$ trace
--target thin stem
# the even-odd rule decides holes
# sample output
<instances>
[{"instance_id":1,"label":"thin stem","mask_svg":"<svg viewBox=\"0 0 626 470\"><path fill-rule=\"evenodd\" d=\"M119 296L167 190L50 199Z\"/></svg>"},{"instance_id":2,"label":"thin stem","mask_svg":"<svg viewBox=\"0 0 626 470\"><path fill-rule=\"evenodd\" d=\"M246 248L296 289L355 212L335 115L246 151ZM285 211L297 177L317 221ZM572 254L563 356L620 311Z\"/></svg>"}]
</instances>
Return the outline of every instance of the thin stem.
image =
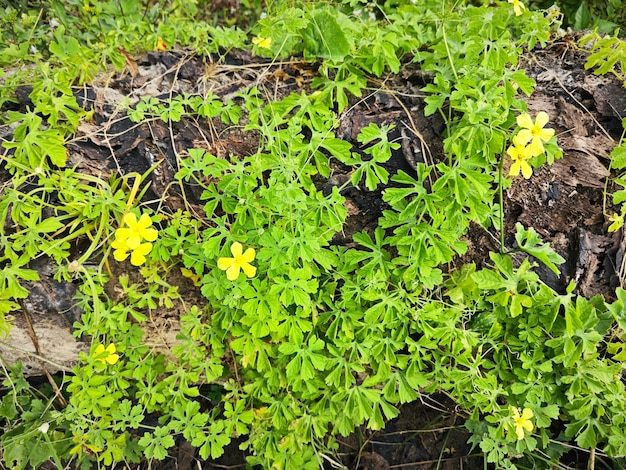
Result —
<instances>
[{"instance_id":1,"label":"thin stem","mask_svg":"<svg viewBox=\"0 0 626 470\"><path fill-rule=\"evenodd\" d=\"M589 457L588 466L587 465L588 470L594 470L595 468L595 448L592 448L590 451Z\"/></svg>"},{"instance_id":2,"label":"thin stem","mask_svg":"<svg viewBox=\"0 0 626 470\"><path fill-rule=\"evenodd\" d=\"M448 57L449 62L451 66L451 68L456 80L458 81L458 76L454 63L448 44L445 28L445 26L442 26L442 31L444 43Z\"/></svg>"},{"instance_id":3,"label":"thin stem","mask_svg":"<svg viewBox=\"0 0 626 470\"><path fill-rule=\"evenodd\" d=\"M504 222L504 208L503 185L503 166L505 155L505 153L503 152L499 163L498 174L499 199L500 205L499 211L500 221L500 245L501 253L505 252Z\"/></svg>"},{"instance_id":4,"label":"thin stem","mask_svg":"<svg viewBox=\"0 0 626 470\"><path fill-rule=\"evenodd\" d=\"M49 447L51 455L57 468L57 470L63 470L64 468L52 443L47 433L47 428L44 433L43 429L41 432L42 432L47 443Z\"/></svg>"}]
</instances>

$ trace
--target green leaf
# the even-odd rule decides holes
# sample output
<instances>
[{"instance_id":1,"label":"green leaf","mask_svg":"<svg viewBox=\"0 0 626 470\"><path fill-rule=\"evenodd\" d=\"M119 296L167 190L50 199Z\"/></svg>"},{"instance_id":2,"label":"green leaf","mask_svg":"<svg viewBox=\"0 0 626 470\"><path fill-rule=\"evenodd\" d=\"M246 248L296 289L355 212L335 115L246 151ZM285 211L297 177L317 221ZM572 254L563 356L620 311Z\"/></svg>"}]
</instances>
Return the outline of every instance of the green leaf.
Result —
<instances>
[{"instance_id":1,"label":"green leaf","mask_svg":"<svg viewBox=\"0 0 626 470\"><path fill-rule=\"evenodd\" d=\"M32 468L40 468L43 463L52 457L52 450L49 445L43 442L38 442L29 449L29 463Z\"/></svg>"},{"instance_id":2,"label":"green leaf","mask_svg":"<svg viewBox=\"0 0 626 470\"><path fill-rule=\"evenodd\" d=\"M510 75L510 79L516 83L521 91L528 96L532 94L536 85L536 81L533 79L527 76L525 71L520 69L514 72Z\"/></svg>"},{"instance_id":3,"label":"green leaf","mask_svg":"<svg viewBox=\"0 0 626 470\"><path fill-rule=\"evenodd\" d=\"M139 441L139 445L145 446L145 454L147 458L154 458L158 460L163 460L167 455L167 449L175 445L173 437L168 434L168 428L156 427L154 434L146 433Z\"/></svg>"},{"instance_id":4,"label":"green leaf","mask_svg":"<svg viewBox=\"0 0 626 470\"><path fill-rule=\"evenodd\" d=\"M558 276L560 275L557 265L565 262L565 259L551 249L549 243L544 244L538 235L534 228L525 229L522 224L518 222L516 225L516 233L515 237L519 247L522 251L536 258L542 262Z\"/></svg>"},{"instance_id":5,"label":"green leaf","mask_svg":"<svg viewBox=\"0 0 626 470\"><path fill-rule=\"evenodd\" d=\"M579 446L584 449L592 449L596 447L598 443L598 439L594 428L594 424L590 423L576 438L576 441Z\"/></svg>"},{"instance_id":6,"label":"green leaf","mask_svg":"<svg viewBox=\"0 0 626 470\"><path fill-rule=\"evenodd\" d=\"M55 232L65 225L57 219L52 217L49 217L41 222L36 226L37 232L42 233L48 233Z\"/></svg>"},{"instance_id":7,"label":"green leaf","mask_svg":"<svg viewBox=\"0 0 626 470\"><path fill-rule=\"evenodd\" d=\"M406 377L401 373L396 373L397 377L398 395L400 403L409 403L417 399L420 395L416 391L420 389L413 386L409 383L408 377ZM424 380L424 386L426 383ZM414 383L416 381L411 381Z\"/></svg>"},{"instance_id":8,"label":"green leaf","mask_svg":"<svg viewBox=\"0 0 626 470\"><path fill-rule=\"evenodd\" d=\"M4 462L7 463L10 468L18 470L24 469L28 461L29 450L27 448L23 440L14 439L12 442L6 443L3 458Z\"/></svg>"},{"instance_id":9,"label":"green leaf","mask_svg":"<svg viewBox=\"0 0 626 470\"><path fill-rule=\"evenodd\" d=\"M284 343L279 346L279 352L284 355L291 355L301 350L300 346L290 343Z\"/></svg>"},{"instance_id":10,"label":"green leaf","mask_svg":"<svg viewBox=\"0 0 626 470\"><path fill-rule=\"evenodd\" d=\"M57 129L52 128L43 130L42 118L33 113L22 115L18 113L13 113L13 117L19 117L24 121L15 130L13 142L3 142L3 146L10 149L15 148L15 158L22 163L27 164L34 168L43 166L45 157L48 156L53 164L59 167L64 167L67 157L67 151L64 145L65 141L62 133Z\"/></svg>"},{"instance_id":11,"label":"green leaf","mask_svg":"<svg viewBox=\"0 0 626 470\"><path fill-rule=\"evenodd\" d=\"M495 290L507 285L506 281L500 274L490 270L484 269L471 274L471 278L476 284L479 289L491 290Z\"/></svg>"},{"instance_id":12,"label":"green leaf","mask_svg":"<svg viewBox=\"0 0 626 470\"><path fill-rule=\"evenodd\" d=\"M0 289L3 293L15 298L26 298L28 295L28 290L20 285L20 280L33 281L39 280L39 275L36 270L25 269L9 265L3 268L0 272Z\"/></svg>"},{"instance_id":13,"label":"green leaf","mask_svg":"<svg viewBox=\"0 0 626 470\"><path fill-rule=\"evenodd\" d=\"M611 167L617 169L622 169L626 167L626 141L619 145L614 148L611 154Z\"/></svg>"},{"instance_id":14,"label":"green leaf","mask_svg":"<svg viewBox=\"0 0 626 470\"><path fill-rule=\"evenodd\" d=\"M199 447L199 453L201 458L206 459L211 458L216 459L223 455L224 451L224 447L230 443L230 437L224 433L224 421L216 421L211 424L210 432L206 433L202 433L196 436L196 437L192 443L194 446ZM204 443L200 446L203 441Z\"/></svg>"},{"instance_id":15,"label":"green leaf","mask_svg":"<svg viewBox=\"0 0 626 470\"><path fill-rule=\"evenodd\" d=\"M15 405L15 400L13 394L6 394L3 398L0 404L0 417L5 418L12 420L17 414L17 409Z\"/></svg>"},{"instance_id":16,"label":"green leaf","mask_svg":"<svg viewBox=\"0 0 626 470\"><path fill-rule=\"evenodd\" d=\"M533 301L531 297L525 295L519 294L513 294L511 297L511 302L510 311L513 318L519 315L523 312L523 307L529 308L533 305Z\"/></svg>"},{"instance_id":17,"label":"green leaf","mask_svg":"<svg viewBox=\"0 0 626 470\"><path fill-rule=\"evenodd\" d=\"M617 323L621 329L626 331L626 290L619 287L615 290L615 294L617 298L614 302L608 305L608 308Z\"/></svg>"},{"instance_id":18,"label":"green leaf","mask_svg":"<svg viewBox=\"0 0 626 470\"><path fill-rule=\"evenodd\" d=\"M362 128L357 138L358 142L364 143L368 143L376 139L386 138L386 133L379 126L372 122L367 126Z\"/></svg>"},{"instance_id":19,"label":"green leaf","mask_svg":"<svg viewBox=\"0 0 626 470\"><path fill-rule=\"evenodd\" d=\"M332 13L328 10L321 10L313 13L306 28L302 31L305 48L305 53L312 56L341 61L350 53L350 45L343 31L336 18L337 12Z\"/></svg>"},{"instance_id":20,"label":"green leaf","mask_svg":"<svg viewBox=\"0 0 626 470\"><path fill-rule=\"evenodd\" d=\"M621 204L622 202L626 201L626 190L618 190L613 193L613 203L617 205L617 204ZM616 179L615 181L616 183L620 183L620 179Z\"/></svg>"},{"instance_id":21,"label":"green leaf","mask_svg":"<svg viewBox=\"0 0 626 470\"><path fill-rule=\"evenodd\" d=\"M609 353L613 355L613 360L617 361L622 362L626 361L626 343L607 343L607 349Z\"/></svg>"},{"instance_id":22,"label":"green leaf","mask_svg":"<svg viewBox=\"0 0 626 470\"><path fill-rule=\"evenodd\" d=\"M307 357L303 357L299 368L299 372L302 380L307 381L313 379L315 376L315 370L312 364ZM287 375L294 375L293 367L290 374ZM291 362L295 363L295 360ZM287 369L290 369L289 365Z\"/></svg>"},{"instance_id":23,"label":"green leaf","mask_svg":"<svg viewBox=\"0 0 626 470\"><path fill-rule=\"evenodd\" d=\"M579 6L574 15L574 29L579 31L585 29L589 25L590 21L590 14L585 1L580 2ZM584 448L590 448L589 446Z\"/></svg>"},{"instance_id":24,"label":"green leaf","mask_svg":"<svg viewBox=\"0 0 626 470\"><path fill-rule=\"evenodd\" d=\"M333 138L326 138L321 141L320 146L327 150L332 156L343 162L350 160L351 156L351 152L350 152L352 145L348 142L337 138L331 137Z\"/></svg>"}]
</instances>

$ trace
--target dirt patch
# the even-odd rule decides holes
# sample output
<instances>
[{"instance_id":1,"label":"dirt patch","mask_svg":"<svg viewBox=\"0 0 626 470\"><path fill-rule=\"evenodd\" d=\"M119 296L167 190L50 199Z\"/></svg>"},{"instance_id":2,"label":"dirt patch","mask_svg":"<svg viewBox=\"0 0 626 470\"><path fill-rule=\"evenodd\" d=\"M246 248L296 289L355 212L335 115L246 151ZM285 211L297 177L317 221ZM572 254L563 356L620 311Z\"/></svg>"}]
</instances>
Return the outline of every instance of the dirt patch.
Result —
<instances>
[{"instance_id":1,"label":"dirt patch","mask_svg":"<svg viewBox=\"0 0 626 470\"><path fill-rule=\"evenodd\" d=\"M616 258L621 238L621 234L607 234L608 222L602 211L606 196L607 214L618 212L620 208L613 208L607 179L609 175L610 153L620 140L622 131L621 120L626 114L626 94L618 81L608 76L599 77L584 69L586 54L570 45L564 40L545 49L526 54L520 64L537 82L535 93L527 100L531 115L543 111L554 117L551 121L564 157L553 164L536 170L530 180L516 179L506 193L506 226L508 235L513 233L515 222L534 228L566 261L561 267L561 276L558 280L545 275L544 280L561 293L572 279L578 287L576 292L586 297L600 294L609 300L613 299L615 288L621 284L615 268L619 265ZM506 240L512 245L510 237Z\"/></svg>"}]
</instances>

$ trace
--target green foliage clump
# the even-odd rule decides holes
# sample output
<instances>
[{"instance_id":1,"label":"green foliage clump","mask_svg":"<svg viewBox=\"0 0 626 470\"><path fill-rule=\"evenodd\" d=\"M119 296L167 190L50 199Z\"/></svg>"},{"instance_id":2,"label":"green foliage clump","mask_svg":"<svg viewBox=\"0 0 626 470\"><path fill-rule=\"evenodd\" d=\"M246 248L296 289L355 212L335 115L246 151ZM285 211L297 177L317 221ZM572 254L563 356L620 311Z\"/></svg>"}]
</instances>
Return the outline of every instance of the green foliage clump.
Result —
<instances>
[{"instance_id":1,"label":"green foliage clump","mask_svg":"<svg viewBox=\"0 0 626 470\"><path fill-rule=\"evenodd\" d=\"M553 5L558 5L564 16L564 26L571 27L576 30L590 29L597 30L603 33L613 33L618 29L623 29L626 24L626 13L623 0L560 0L556 1L550 0L533 0L528 3L537 8L548 8Z\"/></svg>"},{"instance_id":2,"label":"green foliage clump","mask_svg":"<svg viewBox=\"0 0 626 470\"><path fill-rule=\"evenodd\" d=\"M141 7L134 2L72 2L66 17L51 8L62 24L45 26L32 13L10 10L11 15L27 15L29 29L2 22L0 62L33 63L32 69L3 76L2 103L9 103L25 76L33 81L31 109L6 113L14 129L1 158L11 177L0 193L1 278L0 331L9 331L8 317L28 294L25 283L38 278L27 262L37 257L50 256L58 266L57 277L77 284L76 304L84 311L74 333L91 344L71 374L38 391L29 385L18 366L6 371L0 411L4 463L13 468L37 467L51 458L57 466L126 463L164 459L180 437L197 447L200 458L219 458L233 438L240 438L250 462L268 468L317 468L338 448L337 439L362 426L380 430L399 413L399 406L431 393L449 394L468 418L466 426L487 461L504 468L551 468L572 442L584 449L601 449L613 458L626 455L624 428L626 395L620 376L623 361L626 293L618 288L614 303L573 295L573 284L561 295L545 285L534 271L537 260L556 273L563 259L540 240L534 229L516 226L517 264L511 252L491 253L489 266L450 266L468 248L463 238L472 223L502 231L502 188L510 183L502 171L506 150L527 107L520 94L531 95L536 84L517 65L522 49L547 44L553 24L549 16L526 10L517 15L509 2L492 7L436 0L382 5L277 4L253 27L254 43L240 30L199 22L195 5L184 15L152 3ZM276 101L267 100L255 86L225 102L213 94L142 99L127 115L137 123L153 118L173 123L187 117L218 121L261 138L253 155L221 158L196 147L183 152L175 180L201 190L202 215L187 204L173 214L136 208L142 180L149 174L100 179L67 167L67 140L91 114L78 106L70 85L87 82L108 64L123 68L129 52L155 48L159 40L206 53L242 46L279 60L295 54L321 64L311 93L294 93ZM424 87L427 115L440 114L445 123L444 160L418 163L414 176L401 171L391 176L384 165L400 144L389 139L390 126L370 124L358 133L359 150L336 135L340 114L365 93L369 78L397 72L409 60L434 78ZM185 302L171 278L179 271L198 287L204 302L185 306L176 343L164 355L144 341L150 313L159 308L170 309ZM355 234L349 247L334 243L348 216L343 191L350 186L381 192L385 208L374 229ZM105 287L111 276L105 268L112 248L134 251L147 239L150 249L136 259L137 272L118 276L115 299ZM351 168L350 180L325 192L315 185L316 178L330 176L332 160ZM551 163L562 155L555 140L546 138L540 155L518 157L532 167ZM79 240L88 242L79 259L71 259L70 244ZM159 222L158 238L147 226Z\"/></svg>"}]
</instances>

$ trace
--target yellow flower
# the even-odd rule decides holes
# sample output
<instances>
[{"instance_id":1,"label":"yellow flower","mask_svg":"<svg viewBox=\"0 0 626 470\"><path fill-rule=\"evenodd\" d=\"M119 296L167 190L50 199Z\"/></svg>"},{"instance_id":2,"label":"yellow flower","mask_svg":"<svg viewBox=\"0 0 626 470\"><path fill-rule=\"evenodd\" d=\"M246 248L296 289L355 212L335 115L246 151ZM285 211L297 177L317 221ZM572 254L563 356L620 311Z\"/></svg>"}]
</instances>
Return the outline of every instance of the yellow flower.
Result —
<instances>
[{"instance_id":1,"label":"yellow flower","mask_svg":"<svg viewBox=\"0 0 626 470\"><path fill-rule=\"evenodd\" d=\"M513 5L514 12L516 16L520 16L522 14L522 10L526 8L524 4L519 0L509 0L507 1Z\"/></svg>"},{"instance_id":2,"label":"yellow flower","mask_svg":"<svg viewBox=\"0 0 626 470\"><path fill-rule=\"evenodd\" d=\"M150 226L153 224L150 218L147 214L142 214L138 221L134 213L128 213L123 218L122 225L128 225L128 229L123 227L116 230L115 235L115 239L111 246L115 250L113 254L116 261L124 261L128 256L130 250L131 264L138 266L145 263L147 254L152 250L152 242L158 237L158 231ZM145 239L148 243L142 243Z\"/></svg>"},{"instance_id":3,"label":"yellow flower","mask_svg":"<svg viewBox=\"0 0 626 470\"><path fill-rule=\"evenodd\" d=\"M218 268L226 271L227 278L232 281L237 279L241 269L249 277L253 277L256 272L256 268L249 263L255 259L255 250L252 248L248 248L243 254L243 246L238 242L234 242L231 247L232 258L218 258Z\"/></svg>"},{"instance_id":4,"label":"yellow flower","mask_svg":"<svg viewBox=\"0 0 626 470\"><path fill-rule=\"evenodd\" d=\"M141 264L145 263L146 259L146 255L151 251L152 247L152 243L145 243L141 244L133 250L132 249L130 261L132 265L136 266L140 266Z\"/></svg>"},{"instance_id":5,"label":"yellow flower","mask_svg":"<svg viewBox=\"0 0 626 470\"><path fill-rule=\"evenodd\" d=\"M111 344L105 348L104 344L98 344L93 352L93 356L96 362L98 362L104 365L109 364L111 365L116 363L119 359L119 355L116 352L116 348L114 344Z\"/></svg>"},{"instance_id":6,"label":"yellow flower","mask_svg":"<svg viewBox=\"0 0 626 470\"><path fill-rule=\"evenodd\" d=\"M517 436L518 440L522 440L525 436L525 429L532 433L533 429L533 425L530 420L533 416L533 412L528 408L524 408L521 415L520 414L518 409L512 406L511 408L513 415L513 424L514 430Z\"/></svg>"},{"instance_id":7,"label":"yellow flower","mask_svg":"<svg viewBox=\"0 0 626 470\"><path fill-rule=\"evenodd\" d=\"M151 251L152 247L152 243L144 243L131 250L130 256L131 254L130 263L135 266L139 266L146 262L146 255ZM125 260L128 256L128 249L123 243L119 243L116 241L112 242L112 247L117 249L114 252L114 257L117 261L121 261Z\"/></svg>"},{"instance_id":8,"label":"yellow flower","mask_svg":"<svg viewBox=\"0 0 626 470\"><path fill-rule=\"evenodd\" d=\"M159 37L157 40L157 42L155 48L156 51L166 51L168 48L167 44L165 43L163 39Z\"/></svg>"},{"instance_id":9,"label":"yellow flower","mask_svg":"<svg viewBox=\"0 0 626 470\"><path fill-rule=\"evenodd\" d=\"M534 123L532 119L527 113L525 113L517 117L517 123L523 129L514 137L514 142L524 145L528 144L531 156L536 156L541 155L544 151L543 143L551 139L555 133L554 129L549 128L543 129L549 120L548 114L542 111L538 113Z\"/></svg>"},{"instance_id":10,"label":"yellow flower","mask_svg":"<svg viewBox=\"0 0 626 470\"><path fill-rule=\"evenodd\" d=\"M271 45L272 41L272 37L264 38L259 36L252 39L253 44L257 45L260 48L269 49Z\"/></svg>"},{"instance_id":11,"label":"yellow flower","mask_svg":"<svg viewBox=\"0 0 626 470\"><path fill-rule=\"evenodd\" d=\"M532 169L527 160L532 157L529 147L514 141L513 145L509 146L507 153L513 161L510 169L509 176L519 176L520 171L525 179L529 179L532 175Z\"/></svg>"},{"instance_id":12,"label":"yellow flower","mask_svg":"<svg viewBox=\"0 0 626 470\"><path fill-rule=\"evenodd\" d=\"M123 241L128 250L133 250L139 246L144 238L148 242L155 241L158 235L158 231L150 226L153 224L150 218L147 214L143 213L138 221L134 213L127 213L123 218L122 225L127 225L129 228L119 228L115 233L115 239L119 246Z\"/></svg>"},{"instance_id":13,"label":"yellow flower","mask_svg":"<svg viewBox=\"0 0 626 470\"><path fill-rule=\"evenodd\" d=\"M115 240L111 245L114 250L113 254L116 261L121 261L125 260L128 256L128 248L126 245L126 240Z\"/></svg>"}]
</instances>

